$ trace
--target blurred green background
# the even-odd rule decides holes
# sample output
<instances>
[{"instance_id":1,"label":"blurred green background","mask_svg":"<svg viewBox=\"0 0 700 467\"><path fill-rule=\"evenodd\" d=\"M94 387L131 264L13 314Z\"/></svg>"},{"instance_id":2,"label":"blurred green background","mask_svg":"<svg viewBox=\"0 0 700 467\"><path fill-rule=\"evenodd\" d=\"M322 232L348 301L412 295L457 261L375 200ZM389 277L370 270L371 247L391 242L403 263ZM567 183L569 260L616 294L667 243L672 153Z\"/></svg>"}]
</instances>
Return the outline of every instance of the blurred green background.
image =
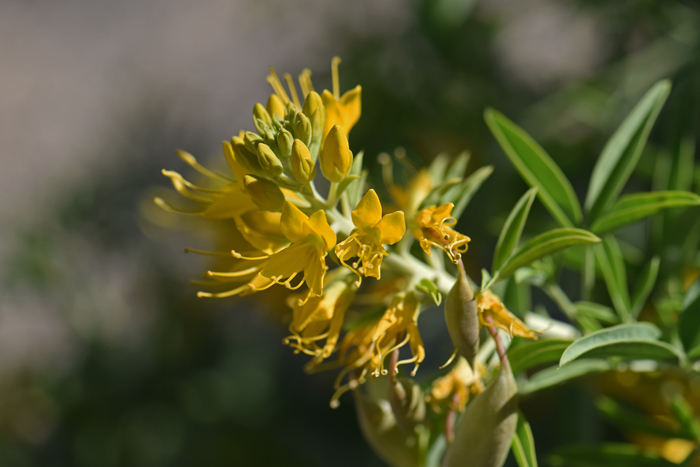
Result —
<instances>
[{"instance_id":1,"label":"blurred green background","mask_svg":"<svg viewBox=\"0 0 700 467\"><path fill-rule=\"evenodd\" d=\"M496 107L532 134L562 168L581 197L603 143L642 94L661 77L671 78L675 87L627 190L647 190L663 176L664 162L685 137L698 136L698 99L700 95L700 10L696 2L668 0L444 0L325 2L320 0L208 1L6 0L0 4L0 151L4 192L0 200L0 454L1 466L382 466L359 434L350 397L342 398L339 410L329 409L334 374L304 375L304 360L282 345L286 327L280 305L250 299L198 300L188 281L203 271L203 260L181 253L184 246L206 248L214 239L181 223L170 230L153 222L150 198L165 183L161 168L185 169L172 152L181 147L203 160L219 160L220 141L251 127L251 108L270 94L265 78L268 65L293 74L310 67L317 87L330 85L330 57L341 55L341 89L363 86L363 116L351 134L351 148L364 151L371 168L380 152L402 147L417 165L426 164L439 153L472 152L469 171L491 164L496 170L466 210L458 227L473 239L468 255L472 273L489 264L498 232L511 207L527 188L495 143L482 118L485 107ZM541 456L560 444L624 439L594 412L590 387L601 383L594 378L581 385L570 385L523 401ZM640 224L622 233L632 254L661 253L663 267L676 272L700 263L695 245L688 256L681 247L684 231L698 225L696 216L680 220L672 238L654 239L648 227ZM420 318L429 358L420 370L431 376L449 347L439 311ZM537 203L527 229L541 231L553 222ZM575 290L578 278L563 276L563 288ZM693 191L698 191L699 173L688 174ZM558 313L544 296L535 295L535 301Z\"/></svg>"}]
</instances>

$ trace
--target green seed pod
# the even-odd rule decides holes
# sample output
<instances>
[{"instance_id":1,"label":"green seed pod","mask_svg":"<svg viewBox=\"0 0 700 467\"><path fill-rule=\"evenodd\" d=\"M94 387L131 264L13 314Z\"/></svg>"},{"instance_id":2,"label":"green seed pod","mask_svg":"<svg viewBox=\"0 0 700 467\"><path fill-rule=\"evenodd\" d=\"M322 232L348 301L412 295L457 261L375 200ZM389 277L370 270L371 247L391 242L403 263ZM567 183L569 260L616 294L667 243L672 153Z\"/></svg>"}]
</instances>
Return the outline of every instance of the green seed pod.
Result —
<instances>
[{"instance_id":1,"label":"green seed pod","mask_svg":"<svg viewBox=\"0 0 700 467\"><path fill-rule=\"evenodd\" d=\"M473 370L474 361L479 348L479 324L478 311L474 295L463 268L459 267L458 278L447 296L445 304L445 318L449 334L454 346L466 359Z\"/></svg>"},{"instance_id":2,"label":"green seed pod","mask_svg":"<svg viewBox=\"0 0 700 467\"><path fill-rule=\"evenodd\" d=\"M306 145L298 139L293 142L290 160L293 174L297 181L303 184L305 184L314 179L316 175L316 166Z\"/></svg>"},{"instance_id":3,"label":"green seed pod","mask_svg":"<svg viewBox=\"0 0 700 467\"><path fill-rule=\"evenodd\" d=\"M422 390L419 385L409 378L396 378L394 381L389 383L389 399L398 427L407 433L413 433L415 426L424 421L426 413L425 401L425 397Z\"/></svg>"},{"instance_id":4,"label":"green seed pod","mask_svg":"<svg viewBox=\"0 0 700 467\"><path fill-rule=\"evenodd\" d=\"M294 123L294 134L297 139L301 140L304 144L308 146L310 144L312 136L312 128L310 120L301 112L297 112Z\"/></svg>"},{"instance_id":5,"label":"green seed pod","mask_svg":"<svg viewBox=\"0 0 700 467\"><path fill-rule=\"evenodd\" d=\"M282 156L286 158L290 156L292 149L294 138L290 132L283 128L277 133L277 143L280 150Z\"/></svg>"},{"instance_id":6,"label":"green seed pod","mask_svg":"<svg viewBox=\"0 0 700 467\"><path fill-rule=\"evenodd\" d=\"M260 103L256 103L253 110L254 120L261 120L270 126L272 123L272 119L270 115L266 109Z\"/></svg>"},{"instance_id":7,"label":"green seed pod","mask_svg":"<svg viewBox=\"0 0 700 467\"><path fill-rule=\"evenodd\" d=\"M262 169L268 174L274 177L281 175L283 171L283 167L279 159L268 145L260 142L257 147L257 155L258 161Z\"/></svg>"},{"instance_id":8,"label":"green seed pod","mask_svg":"<svg viewBox=\"0 0 700 467\"><path fill-rule=\"evenodd\" d=\"M414 434L407 434L398 427L388 400L361 394L359 388L352 391L354 396L359 425L365 439L379 457L392 467L418 467L422 465L419 444ZM386 394L386 377L372 378L362 386L382 386L381 390L376 392ZM374 392L367 388L369 393Z\"/></svg>"},{"instance_id":9,"label":"green seed pod","mask_svg":"<svg viewBox=\"0 0 700 467\"><path fill-rule=\"evenodd\" d=\"M266 179L252 175L245 175L243 182L244 188L255 204L265 210L275 212L280 212L284 204L285 198L279 187L272 182Z\"/></svg>"},{"instance_id":10,"label":"green seed pod","mask_svg":"<svg viewBox=\"0 0 700 467\"><path fill-rule=\"evenodd\" d=\"M467 406L458 423L455 430L453 441L447 449L441 467L501 467L504 463L510 450L512 440L517 424L517 386L511 370L509 366L502 367L500 373L489 385L484 392L475 397Z\"/></svg>"}]
</instances>

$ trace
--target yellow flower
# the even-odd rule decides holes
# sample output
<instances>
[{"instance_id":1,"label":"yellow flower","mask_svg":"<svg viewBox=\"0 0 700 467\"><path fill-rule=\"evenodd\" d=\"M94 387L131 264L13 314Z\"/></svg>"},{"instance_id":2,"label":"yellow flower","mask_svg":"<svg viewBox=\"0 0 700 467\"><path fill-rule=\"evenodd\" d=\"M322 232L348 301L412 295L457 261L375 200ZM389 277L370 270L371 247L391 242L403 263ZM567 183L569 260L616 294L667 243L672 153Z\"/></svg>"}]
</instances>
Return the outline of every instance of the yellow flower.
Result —
<instances>
[{"instance_id":1,"label":"yellow flower","mask_svg":"<svg viewBox=\"0 0 700 467\"><path fill-rule=\"evenodd\" d=\"M362 276L380 278L382 257L389 255L382 245L392 245L400 240L405 232L405 222L403 212L397 211L382 217L382 207L376 192L370 188L352 212L353 223L356 227L348 238L335 247L336 254L341 263L355 272L361 281ZM345 262L352 257L359 257L352 267Z\"/></svg>"},{"instance_id":2,"label":"yellow flower","mask_svg":"<svg viewBox=\"0 0 700 467\"><path fill-rule=\"evenodd\" d=\"M302 352L314 357L307 366L307 370L317 365L330 356L334 350L339 338L344 320L345 313L355 297L355 290L343 280L337 280L326 287L322 296L311 298L304 303L292 297L293 317L290 329L293 335L285 339L285 343L296 349L297 352ZM319 343L324 340L323 346Z\"/></svg>"},{"instance_id":3,"label":"yellow flower","mask_svg":"<svg viewBox=\"0 0 700 467\"><path fill-rule=\"evenodd\" d=\"M430 392L426 397L426 401L436 413L441 413L445 407L460 412L464 409L471 396L475 396L482 392L484 388L478 375L484 373L481 371L473 372L465 358L460 357L457 362L447 374L434 380Z\"/></svg>"},{"instance_id":4,"label":"yellow flower","mask_svg":"<svg viewBox=\"0 0 700 467\"><path fill-rule=\"evenodd\" d=\"M312 296L320 296L323 292L323 282L327 267L325 263L326 253L336 245L336 234L330 227L322 210L317 211L309 217L304 214L289 201L285 201L280 220L280 231L292 244L270 255L247 256L232 250L233 257L256 263L245 271L258 273L249 283L229 291L221 293L198 292L198 297L227 297L240 294L244 295L266 289L275 284L281 284L290 289L297 289L305 282L310 289L306 299ZM238 273L221 273L209 272L208 277L223 279L233 279L243 277ZM292 286L291 282L302 270L304 275L302 280L296 285Z\"/></svg>"},{"instance_id":5,"label":"yellow flower","mask_svg":"<svg viewBox=\"0 0 700 467\"><path fill-rule=\"evenodd\" d=\"M361 326L348 332L344 337L339 347L339 363L345 367L336 380L336 392L332 398L331 405L337 405L337 399L346 391L355 387L365 381L368 371L374 376L388 373L384 366L384 361L393 351L401 348L408 343L412 354L411 358L397 362L397 367L403 364L415 363L411 374L414 376L420 364L425 358L425 349L417 325L417 319L420 313L420 305L414 293L401 294L396 295L379 320L370 324ZM345 375L353 371L357 371L350 381L341 387L340 383Z\"/></svg>"},{"instance_id":6,"label":"yellow flower","mask_svg":"<svg viewBox=\"0 0 700 467\"><path fill-rule=\"evenodd\" d=\"M321 95L326 112L326 116L323 133L322 146L330 130L336 125L342 129L343 133L347 135L359 119L361 114L361 86L357 86L353 89L340 96L339 85L338 66L341 61L339 57L334 57L332 61L333 94L325 89Z\"/></svg>"},{"instance_id":7,"label":"yellow flower","mask_svg":"<svg viewBox=\"0 0 700 467\"><path fill-rule=\"evenodd\" d=\"M475 294L479 316L480 324L487 326L495 326L509 333L510 336L517 336L537 340L537 332L529 329L526 325L509 311L505 307L499 297L489 290L480 291ZM487 318L491 318L493 322L491 324Z\"/></svg>"},{"instance_id":8,"label":"yellow flower","mask_svg":"<svg viewBox=\"0 0 700 467\"><path fill-rule=\"evenodd\" d=\"M423 250L430 256L430 247L437 247L445 251L453 262L457 262L468 249L468 243L472 239L452 229L451 226L455 225L457 220L449 215L454 207L454 203L449 203L438 207L431 206L418 212L414 219L417 226L413 233L418 239Z\"/></svg>"}]
</instances>

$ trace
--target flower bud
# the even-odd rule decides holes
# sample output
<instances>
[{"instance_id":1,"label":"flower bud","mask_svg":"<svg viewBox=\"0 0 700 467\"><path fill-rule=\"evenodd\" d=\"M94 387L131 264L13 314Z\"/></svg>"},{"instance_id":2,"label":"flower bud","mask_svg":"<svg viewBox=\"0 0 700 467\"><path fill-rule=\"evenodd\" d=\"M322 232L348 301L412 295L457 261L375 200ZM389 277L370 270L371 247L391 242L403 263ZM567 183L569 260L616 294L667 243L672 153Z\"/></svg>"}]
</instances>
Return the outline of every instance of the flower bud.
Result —
<instances>
[{"instance_id":1,"label":"flower bud","mask_svg":"<svg viewBox=\"0 0 700 467\"><path fill-rule=\"evenodd\" d=\"M244 140L245 146L248 150L254 154L257 152L257 146L264 141L262 137L257 134L253 133L254 132L246 131L243 140Z\"/></svg>"},{"instance_id":2,"label":"flower bud","mask_svg":"<svg viewBox=\"0 0 700 467\"><path fill-rule=\"evenodd\" d=\"M270 126L272 123L272 119L270 115L266 109L260 103L256 103L253 110L254 120L261 120Z\"/></svg>"},{"instance_id":3,"label":"flower bud","mask_svg":"<svg viewBox=\"0 0 700 467\"><path fill-rule=\"evenodd\" d=\"M246 175L243 181L243 185L246 191L254 203L264 210L275 212L281 212L285 199L283 194L279 187L272 182L266 179L252 175Z\"/></svg>"},{"instance_id":4,"label":"flower bud","mask_svg":"<svg viewBox=\"0 0 700 467\"><path fill-rule=\"evenodd\" d=\"M325 107L319 94L313 91L311 91L306 97L303 108L304 115L310 120L312 128L312 140L320 140L325 120Z\"/></svg>"},{"instance_id":5,"label":"flower bud","mask_svg":"<svg viewBox=\"0 0 700 467\"><path fill-rule=\"evenodd\" d=\"M353 155L349 148L349 144L341 128L336 124L329 132L320 156L320 164L323 175L329 180L333 182L340 182L346 177L351 167L353 159Z\"/></svg>"},{"instance_id":6,"label":"flower bud","mask_svg":"<svg viewBox=\"0 0 700 467\"><path fill-rule=\"evenodd\" d=\"M479 323L477 303L474 299L474 295L463 268L458 266L458 278L447 296L445 304L445 319L450 336L454 346L465 358L473 370L474 362L479 346Z\"/></svg>"},{"instance_id":7,"label":"flower bud","mask_svg":"<svg viewBox=\"0 0 700 467\"><path fill-rule=\"evenodd\" d=\"M280 150L282 156L286 158L290 156L292 149L294 138L290 132L283 128L277 133L277 143Z\"/></svg>"},{"instance_id":8,"label":"flower bud","mask_svg":"<svg viewBox=\"0 0 700 467\"><path fill-rule=\"evenodd\" d=\"M312 128L310 120L301 112L297 112L294 123L294 134L296 138L302 141L305 145L309 145L311 141L312 135Z\"/></svg>"},{"instance_id":9,"label":"flower bud","mask_svg":"<svg viewBox=\"0 0 700 467\"><path fill-rule=\"evenodd\" d=\"M271 176L277 176L281 175L283 171L283 167L279 159L267 144L261 143L257 147L257 155L258 161L262 169Z\"/></svg>"},{"instance_id":10,"label":"flower bud","mask_svg":"<svg viewBox=\"0 0 700 467\"><path fill-rule=\"evenodd\" d=\"M256 172L260 171L260 165L257 159L257 150L250 151L246 142L242 137L234 136L231 140L232 148L236 156L236 160L238 161L246 168L250 171Z\"/></svg>"},{"instance_id":11,"label":"flower bud","mask_svg":"<svg viewBox=\"0 0 700 467\"><path fill-rule=\"evenodd\" d=\"M286 104L285 113L285 119L291 122L293 122L296 114L298 110L295 105L294 103L290 102Z\"/></svg>"},{"instance_id":12,"label":"flower bud","mask_svg":"<svg viewBox=\"0 0 700 467\"><path fill-rule=\"evenodd\" d=\"M297 138L292 145L291 157L290 160L293 173L296 180L303 184L305 184L314 179L316 175L316 166L306 145Z\"/></svg>"},{"instance_id":13,"label":"flower bud","mask_svg":"<svg viewBox=\"0 0 700 467\"><path fill-rule=\"evenodd\" d=\"M510 450L512 439L516 429L517 421L517 386L509 365L502 365L499 375L491 382L484 392L475 397L467 406L456 427L453 441L446 451L441 467L462 467L466 465L473 467L502 467Z\"/></svg>"},{"instance_id":14,"label":"flower bud","mask_svg":"<svg viewBox=\"0 0 700 467\"><path fill-rule=\"evenodd\" d=\"M277 115L279 119L283 119L285 115L285 106L281 99L275 94L272 94L267 102L266 108L269 115L274 118L275 114Z\"/></svg>"},{"instance_id":15,"label":"flower bud","mask_svg":"<svg viewBox=\"0 0 700 467\"><path fill-rule=\"evenodd\" d=\"M398 427L407 433L412 433L416 425L424 420L426 415L425 398L422 390L419 385L409 378L397 378L389 382L389 399Z\"/></svg>"}]
</instances>

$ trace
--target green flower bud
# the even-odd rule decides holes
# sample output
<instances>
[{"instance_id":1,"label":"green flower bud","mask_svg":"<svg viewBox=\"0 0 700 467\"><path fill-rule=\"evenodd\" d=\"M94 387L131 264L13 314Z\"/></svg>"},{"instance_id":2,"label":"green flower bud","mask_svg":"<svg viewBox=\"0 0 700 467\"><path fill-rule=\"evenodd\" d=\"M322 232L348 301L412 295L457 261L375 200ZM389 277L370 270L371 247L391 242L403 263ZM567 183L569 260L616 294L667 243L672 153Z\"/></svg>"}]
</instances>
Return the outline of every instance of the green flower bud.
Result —
<instances>
[{"instance_id":1,"label":"green flower bud","mask_svg":"<svg viewBox=\"0 0 700 467\"><path fill-rule=\"evenodd\" d=\"M320 164L323 175L329 180L333 182L340 182L346 177L351 167L353 159L353 155L349 148L349 144L340 126L334 125L329 132L320 156Z\"/></svg>"},{"instance_id":2,"label":"green flower bud","mask_svg":"<svg viewBox=\"0 0 700 467\"><path fill-rule=\"evenodd\" d=\"M283 119L285 115L285 106L281 99L275 94L272 94L267 102L266 108L269 115L274 118L276 114L279 119Z\"/></svg>"},{"instance_id":3,"label":"green flower bud","mask_svg":"<svg viewBox=\"0 0 700 467\"><path fill-rule=\"evenodd\" d=\"M306 145L301 140L297 139L293 142L290 160L293 173L296 180L303 184L305 184L314 179L316 175L316 166Z\"/></svg>"},{"instance_id":4,"label":"green flower bud","mask_svg":"<svg viewBox=\"0 0 700 467\"><path fill-rule=\"evenodd\" d=\"M397 378L390 382L389 393L389 399L398 427L407 433L413 433L415 426L424 421L426 413L425 401L425 397L422 390L419 385L409 378Z\"/></svg>"},{"instance_id":5,"label":"green flower bud","mask_svg":"<svg viewBox=\"0 0 700 467\"><path fill-rule=\"evenodd\" d=\"M254 154L257 152L257 148L258 144L264 142L263 138L257 134L253 133L254 132L246 131L244 138L244 142L247 149Z\"/></svg>"},{"instance_id":6,"label":"green flower bud","mask_svg":"<svg viewBox=\"0 0 700 467\"><path fill-rule=\"evenodd\" d=\"M281 175L283 171L283 166L279 159L268 145L260 142L257 147L257 156L259 164L264 171L273 177Z\"/></svg>"},{"instance_id":7,"label":"green flower bud","mask_svg":"<svg viewBox=\"0 0 700 467\"><path fill-rule=\"evenodd\" d=\"M311 91L306 97L303 108L304 115L310 120L312 127L312 138L314 141L319 140L322 136L322 132L325 120L325 107L319 94L313 91Z\"/></svg>"},{"instance_id":8,"label":"green flower bud","mask_svg":"<svg viewBox=\"0 0 700 467\"><path fill-rule=\"evenodd\" d=\"M275 212L281 212L283 206L285 201L285 198L280 188L272 182L266 179L252 175L245 175L243 182L244 188L254 203L264 210Z\"/></svg>"},{"instance_id":9,"label":"green flower bud","mask_svg":"<svg viewBox=\"0 0 700 467\"><path fill-rule=\"evenodd\" d=\"M295 121L294 120L294 117L298 111L294 103L293 102L289 102L286 106L285 113L285 119L291 122Z\"/></svg>"},{"instance_id":10,"label":"green flower bud","mask_svg":"<svg viewBox=\"0 0 700 467\"><path fill-rule=\"evenodd\" d=\"M234 153L236 154L236 158L244 167L253 172L259 172L261 168L257 158L257 150L252 151L248 149L248 145L244 139L237 136L231 138L231 143Z\"/></svg>"},{"instance_id":11,"label":"green flower bud","mask_svg":"<svg viewBox=\"0 0 700 467\"><path fill-rule=\"evenodd\" d=\"M479 322L477 305L470 284L462 267L458 267L458 278L447 296L445 304L445 319L450 337L454 346L465 358L473 370L474 362L479 346Z\"/></svg>"},{"instance_id":12,"label":"green flower bud","mask_svg":"<svg viewBox=\"0 0 700 467\"><path fill-rule=\"evenodd\" d=\"M253 110L254 120L261 120L270 126L272 123L272 119L270 115L266 109L260 103L256 103Z\"/></svg>"},{"instance_id":13,"label":"green flower bud","mask_svg":"<svg viewBox=\"0 0 700 467\"><path fill-rule=\"evenodd\" d=\"M466 465L473 467L502 467L510 450L512 439L516 429L517 421L517 386L512 371L508 365L502 365L500 373L489 385L484 392L475 397L467 406L456 427L453 441L447 449L441 467L462 467Z\"/></svg>"},{"instance_id":14,"label":"green flower bud","mask_svg":"<svg viewBox=\"0 0 700 467\"><path fill-rule=\"evenodd\" d=\"M283 128L277 133L277 143L280 150L282 156L286 158L290 156L292 149L294 138L290 132Z\"/></svg>"},{"instance_id":15,"label":"green flower bud","mask_svg":"<svg viewBox=\"0 0 700 467\"><path fill-rule=\"evenodd\" d=\"M310 120L301 112L297 112L294 122L294 134L297 139L301 140L304 144L308 146L310 144L312 136L312 128Z\"/></svg>"}]
</instances>

